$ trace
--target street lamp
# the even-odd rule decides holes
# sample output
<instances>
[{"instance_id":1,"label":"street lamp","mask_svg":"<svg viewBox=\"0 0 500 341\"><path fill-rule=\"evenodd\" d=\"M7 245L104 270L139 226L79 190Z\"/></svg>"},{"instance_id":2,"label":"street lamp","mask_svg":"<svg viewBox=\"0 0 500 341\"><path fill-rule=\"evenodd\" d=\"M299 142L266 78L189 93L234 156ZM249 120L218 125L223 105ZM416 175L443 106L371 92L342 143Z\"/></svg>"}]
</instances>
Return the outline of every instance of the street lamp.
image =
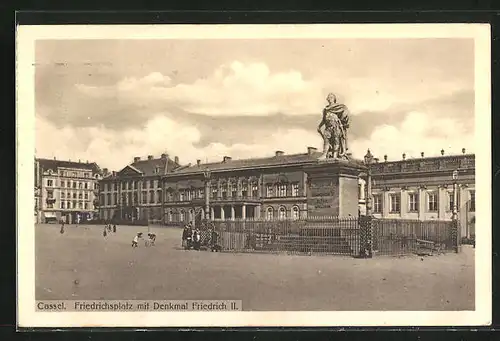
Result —
<instances>
[{"instance_id":1,"label":"street lamp","mask_svg":"<svg viewBox=\"0 0 500 341\"><path fill-rule=\"evenodd\" d=\"M458 216L457 205L457 186L458 174L458 170L454 170L452 175L453 183L453 208L452 206L453 217L452 215L453 220L457 220Z\"/></svg>"},{"instance_id":2,"label":"street lamp","mask_svg":"<svg viewBox=\"0 0 500 341\"><path fill-rule=\"evenodd\" d=\"M373 163L374 159L374 158L370 150L368 148L367 153L364 157L364 162L367 167L367 185L366 206L366 215L371 217L372 213L372 197L371 170L371 164Z\"/></svg>"},{"instance_id":3,"label":"street lamp","mask_svg":"<svg viewBox=\"0 0 500 341\"><path fill-rule=\"evenodd\" d=\"M205 189L205 217L206 221L209 221L211 216L210 213L210 201L209 203L210 195L210 185L211 171L207 170L203 172Z\"/></svg>"}]
</instances>

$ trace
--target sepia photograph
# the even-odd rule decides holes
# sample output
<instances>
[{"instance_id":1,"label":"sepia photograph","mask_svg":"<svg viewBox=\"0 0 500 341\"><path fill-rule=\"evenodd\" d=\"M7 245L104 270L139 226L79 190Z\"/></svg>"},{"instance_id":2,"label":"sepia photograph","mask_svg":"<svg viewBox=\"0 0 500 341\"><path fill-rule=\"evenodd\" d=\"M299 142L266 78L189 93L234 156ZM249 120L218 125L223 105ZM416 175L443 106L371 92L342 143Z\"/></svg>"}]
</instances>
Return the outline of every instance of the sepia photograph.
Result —
<instances>
[{"instance_id":1,"label":"sepia photograph","mask_svg":"<svg viewBox=\"0 0 500 341\"><path fill-rule=\"evenodd\" d=\"M376 24L338 25L260 25L18 26L17 42L18 308L20 326L178 326L257 326L487 325L491 319L490 27L482 24Z\"/></svg>"}]
</instances>

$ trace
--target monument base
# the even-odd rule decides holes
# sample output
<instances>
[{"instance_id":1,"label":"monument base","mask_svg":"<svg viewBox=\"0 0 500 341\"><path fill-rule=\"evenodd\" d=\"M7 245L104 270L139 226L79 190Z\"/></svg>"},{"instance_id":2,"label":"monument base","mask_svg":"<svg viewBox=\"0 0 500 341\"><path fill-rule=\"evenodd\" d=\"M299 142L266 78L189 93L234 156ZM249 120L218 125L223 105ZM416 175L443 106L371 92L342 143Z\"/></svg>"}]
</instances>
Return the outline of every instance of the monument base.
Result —
<instances>
[{"instance_id":1,"label":"monument base","mask_svg":"<svg viewBox=\"0 0 500 341\"><path fill-rule=\"evenodd\" d=\"M326 159L320 160L304 169L308 177L307 200L307 211L308 217L330 216L341 217L358 217L359 192L358 181L360 173L367 169L360 160L348 160Z\"/></svg>"}]
</instances>

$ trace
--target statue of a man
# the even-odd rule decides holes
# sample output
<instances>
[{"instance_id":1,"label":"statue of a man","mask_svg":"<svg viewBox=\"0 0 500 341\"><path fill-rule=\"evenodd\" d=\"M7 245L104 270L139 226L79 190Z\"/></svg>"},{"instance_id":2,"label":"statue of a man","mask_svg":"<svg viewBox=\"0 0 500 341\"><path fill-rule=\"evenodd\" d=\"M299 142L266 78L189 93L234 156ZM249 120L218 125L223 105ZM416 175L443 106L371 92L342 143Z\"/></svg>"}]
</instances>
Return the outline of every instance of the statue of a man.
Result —
<instances>
[{"instance_id":1,"label":"statue of a man","mask_svg":"<svg viewBox=\"0 0 500 341\"><path fill-rule=\"evenodd\" d=\"M323 155L319 158L347 158L347 131L349 127L349 109L343 104L337 104L336 96L331 92L327 97L328 105L323 110L323 118L319 125L317 130L324 139ZM324 126L324 131L320 130Z\"/></svg>"}]
</instances>

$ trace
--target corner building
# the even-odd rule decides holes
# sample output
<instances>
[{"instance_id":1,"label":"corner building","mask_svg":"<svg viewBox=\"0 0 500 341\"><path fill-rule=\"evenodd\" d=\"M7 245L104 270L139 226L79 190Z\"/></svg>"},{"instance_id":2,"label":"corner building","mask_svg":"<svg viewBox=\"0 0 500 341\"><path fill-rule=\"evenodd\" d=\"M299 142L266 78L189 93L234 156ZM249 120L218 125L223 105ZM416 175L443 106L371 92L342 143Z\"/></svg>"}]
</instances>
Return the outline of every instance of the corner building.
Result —
<instances>
[{"instance_id":1,"label":"corner building","mask_svg":"<svg viewBox=\"0 0 500 341\"><path fill-rule=\"evenodd\" d=\"M97 164L93 162L76 162L51 159L44 159L40 158L35 160L35 210L36 222L40 223L44 223L64 221L71 224L98 218L98 208L99 202L98 198L99 186L98 182L101 178L101 170Z\"/></svg>"}]
</instances>

